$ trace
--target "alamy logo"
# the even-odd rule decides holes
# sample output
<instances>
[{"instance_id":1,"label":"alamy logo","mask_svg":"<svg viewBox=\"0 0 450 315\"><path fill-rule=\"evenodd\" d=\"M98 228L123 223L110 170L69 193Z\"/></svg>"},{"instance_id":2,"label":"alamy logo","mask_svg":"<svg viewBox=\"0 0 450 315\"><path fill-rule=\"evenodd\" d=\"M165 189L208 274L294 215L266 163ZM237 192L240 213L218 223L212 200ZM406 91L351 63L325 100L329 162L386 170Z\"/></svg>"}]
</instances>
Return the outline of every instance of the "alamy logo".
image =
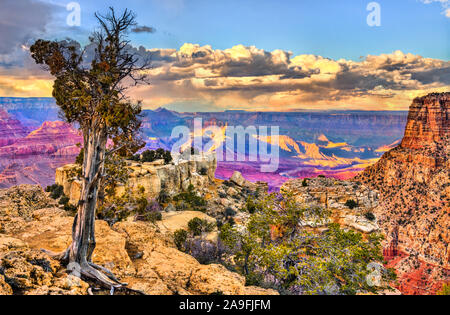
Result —
<instances>
[{"instance_id":1,"label":"alamy logo","mask_svg":"<svg viewBox=\"0 0 450 315\"><path fill-rule=\"evenodd\" d=\"M371 27L380 27L381 25L381 7L379 3L375 2L370 2L367 6L367 11L371 11L369 15L367 17L367 24Z\"/></svg>"},{"instance_id":2,"label":"alamy logo","mask_svg":"<svg viewBox=\"0 0 450 315\"><path fill-rule=\"evenodd\" d=\"M67 25L72 27L77 26L81 26L81 7L79 3L77 2L70 2L66 7L67 11L71 11L67 17L66 21Z\"/></svg>"},{"instance_id":3,"label":"alamy logo","mask_svg":"<svg viewBox=\"0 0 450 315\"><path fill-rule=\"evenodd\" d=\"M265 173L274 172L278 170L279 164L279 126L250 126L246 127L240 126L228 126L224 127L210 126L203 128L203 123L201 117L194 119L194 131L190 130L187 126L178 126L173 129L171 139L177 139L176 143L172 146L171 152L175 156L181 152L185 152L187 148L193 147L203 152L213 151L216 152L218 161L240 161L259 162L261 171Z\"/></svg>"}]
</instances>

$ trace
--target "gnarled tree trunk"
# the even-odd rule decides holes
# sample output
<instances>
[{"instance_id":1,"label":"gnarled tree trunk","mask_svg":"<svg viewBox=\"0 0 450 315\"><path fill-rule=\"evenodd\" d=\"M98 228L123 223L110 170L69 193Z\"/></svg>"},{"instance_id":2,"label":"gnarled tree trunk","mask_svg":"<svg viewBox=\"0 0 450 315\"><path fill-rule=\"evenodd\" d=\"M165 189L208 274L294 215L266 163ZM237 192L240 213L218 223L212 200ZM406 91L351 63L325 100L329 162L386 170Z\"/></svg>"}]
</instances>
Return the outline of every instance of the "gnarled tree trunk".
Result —
<instances>
[{"instance_id":1,"label":"gnarled tree trunk","mask_svg":"<svg viewBox=\"0 0 450 315\"><path fill-rule=\"evenodd\" d=\"M96 265L92 262L92 255L96 246L95 235L95 219L96 209L99 191L98 184L101 179L103 173L107 139L106 132L99 128L94 128L90 127L84 136L84 158L82 174L82 191L78 207L78 211L74 221L72 232L72 243L64 253L57 257L68 262L68 270L78 276L84 276L98 280L102 284L110 288L116 288L125 285L118 281L110 271L103 267Z\"/></svg>"}]
</instances>

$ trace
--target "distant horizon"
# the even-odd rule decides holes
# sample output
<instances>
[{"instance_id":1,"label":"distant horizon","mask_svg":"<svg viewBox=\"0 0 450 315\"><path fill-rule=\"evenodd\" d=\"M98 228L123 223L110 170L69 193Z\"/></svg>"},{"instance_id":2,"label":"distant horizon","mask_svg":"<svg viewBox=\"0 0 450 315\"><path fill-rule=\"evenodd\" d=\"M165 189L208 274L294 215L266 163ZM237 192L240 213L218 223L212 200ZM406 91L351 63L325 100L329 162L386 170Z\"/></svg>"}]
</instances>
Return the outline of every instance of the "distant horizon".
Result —
<instances>
[{"instance_id":1,"label":"distant horizon","mask_svg":"<svg viewBox=\"0 0 450 315\"><path fill-rule=\"evenodd\" d=\"M330 112L334 112L338 113L341 112L345 113L350 112L361 112L366 113L373 112L406 113L409 111L407 110L385 110L355 109L344 109L346 108L339 109L335 109L331 108L327 109L309 109L311 108L302 109L302 108L283 111L279 111L267 110L268 111L257 110L235 109L226 109L215 111L183 111L173 110L164 106L159 107L154 109L148 108L142 108L143 111L156 111L160 109L164 109L169 111L179 113L181 114L186 113L186 114L193 113L191 114L200 113L238 113L238 112L245 113L296 113L323 112L325 113ZM0 100L5 99L39 99L54 100L54 97L37 97L33 96L27 97L20 97L0 96ZM55 108L59 107L55 103Z\"/></svg>"}]
</instances>

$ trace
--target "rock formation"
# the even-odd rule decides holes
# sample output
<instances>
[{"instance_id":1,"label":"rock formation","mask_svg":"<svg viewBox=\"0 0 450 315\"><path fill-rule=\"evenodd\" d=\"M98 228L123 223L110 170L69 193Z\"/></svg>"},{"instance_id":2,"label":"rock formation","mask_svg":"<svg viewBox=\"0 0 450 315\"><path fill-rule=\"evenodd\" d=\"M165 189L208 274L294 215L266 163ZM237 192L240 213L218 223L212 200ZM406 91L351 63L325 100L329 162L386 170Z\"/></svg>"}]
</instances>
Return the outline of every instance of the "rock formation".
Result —
<instances>
[{"instance_id":1,"label":"rock formation","mask_svg":"<svg viewBox=\"0 0 450 315\"><path fill-rule=\"evenodd\" d=\"M414 100L411 106L404 138L400 145L386 153L377 164L366 169L364 173L355 179L380 191L380 206L375 209L379 223L387 238L387 251L391 265L398 270L400 278L400 287L404 293L431 294L441 287L443 281L448 281L450 274L449 268L450 254L450 181L449 177L450 161L450 93L432 94ZM391 257L394 250L400 256Z\"/></svg>"},{"instance_id":2,"label":"rock formation","mask_svg":"<svg viewBox=\"0 0 450 315\"><path fill-rule=\"evenodd\" d=\"M175 157L174 162L164 166L164 160L158 160L154 162L142 163L138 163L129 161L127 166L131 172L129 176L127 185L117 187L117 196L129 191L136 191L142 186L145 190L145 195L149 198L158 198L162 190L169 196L174 196L186 190L191 184L197 189L201 187L206 187L214 180L214 176L217 165L216 156L214 153L206 153L201 155L193 156L188 160ZM56 172L56 183L64 187L64 193L68 196L73 204L78 202L81 189L81 181L74 177L74 170L80 167L74 164L70 164L57 169Z\"/></svg>"},{"instance_id":3,"label":"rock formation","mask_svg":"<svg viewBox=\"0 0 450 315\"><path fill-rule=\"evenodd\" d=\"M368 219L367 214L372 214L375 208L378 206L379 200L378 192L371 189L366 185L362 185L347 181L341 181L331 178L319 178L308 179L304 181L299 179L286 182L281 189L292 194L298 203L311 207L321 207L331 212L331 220L334 222L351 229L364 233L370 233L380 230L375 217ZM356 204L352 210L347 204L352 199Z\"/></svg>"},{"instance_id":4,"label":"rock formation","mask_svg":"<svg viewBox=\"0 0 450 315\"><path fill-rule=\"evenodd\" d=\"M177 250L170 231L162 232L157 226L147 222L136 222L130 221L120 222L111 227L106 222L98 220L96 224L96 232L97 246L93 256L94 262L111 269L122 281L127 282L130 289L147 294L160 294L164 295L179 294L187 295L194 294L209 294L218 293L236 295L278 294L274 291L253 287L246 287L244 277L230 271L218 264L202 265L194 258ZM55 205L38 186L25 185L5 190L0 190L0 294L64 294L68 295L79 294L88 294L89 284L65 272L64 267L39 250L43 248L57 252L66 248L71 240L71 228L73 219Z\"/></svg>"}]
</instances>

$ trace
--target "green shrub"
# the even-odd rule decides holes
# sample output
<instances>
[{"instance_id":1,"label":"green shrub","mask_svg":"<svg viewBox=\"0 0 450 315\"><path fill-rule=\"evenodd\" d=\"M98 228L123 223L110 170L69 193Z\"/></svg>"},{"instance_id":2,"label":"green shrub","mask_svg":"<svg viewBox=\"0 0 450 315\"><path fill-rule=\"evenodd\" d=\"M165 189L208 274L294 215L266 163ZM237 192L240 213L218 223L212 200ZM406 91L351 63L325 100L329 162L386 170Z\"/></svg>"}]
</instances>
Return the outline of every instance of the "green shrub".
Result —
<instances>
[{"instance_id":1,"label":"green shrub","mask_svg":"<svg viewBox=\"0 0 450 315\"><path fill-rule=\"evenodd\" d=\"M75 215L77 212L77 207L69 203L68 203L64 205L64 210L68 212L73 215Z\"/></svg>"},{"instance_id":2,"label":"green shrub","mask_svg":"<svg viewBox=\"0 0 450 315\"><path fill-rule=\"evenodd\" d=\"M376 217L375 216L372 212L366 212L365 215L364 215L367 220L371 221L375 221Z\"/></svg>"},{"instance_id":3,"label":"green shrub","mask_svg":"<svg viewBox=\"0 0 450 315\"><path fill-rule=\"evenodd\" d=\"M180 251L183 251L185 248L185 244L188 237L188 233L186 230L180 229L174 232L174 240L175 244Z\"/></svg>"},{"instance_id":4,"label":"green shrub","mask_svg":"<svg viewBox=\"0 0 450 315\"><path fill-rule=\"evenodd\" d=\"M194 186L191 184L186 192L181 193L173 198L174 201L180 202L184 202L190 206L193 210L200 211L204 211L207 204L206 200L202 197L197 195L194 190L195 190Z\"/></svg>"},{"instance_id":5,"label":"green shrub","mask_svg":"<svg viewBox=\"0 0 450 315\"><path fill-rule=\"evenodd\" d=\"M53 188L52 188L50 196L51 198L56 200L62 196L64 192L63 190L63 186L59 185L54 186L52 185Z\"/></svg>"},{"instance_id":6,"label":"green shrub","mask_svg":"<svg viewBox=\"0 0 450 315\"><path fill-rule=\"evenodd\" d=\"M250 197L248 197L246 203L245 210L251 214L255 213L256 209L257 211L257 206L253 199Z\"/></svg>"},{"instance_id":7,"label":"green shrub","mask_svg":"<svg viewBox=\"0 0 450 315\"><path fill-rule=\"evenodd\" d=\"M76 158L75 163L79 165L83 165L84 159L84 148L82 148L79 154Z\"/></svg>"},{"instance_id":8,"label":"green shrub","mask_svg":"<svg viewBox=\"0 0 450 315\"><path fill-rule=\"evenodd\" d=\"M61 205L65 205L68 204L69 200L70 202L70 198L63 194L63 195L60 199L58 203Z\"/></svg>"},{"instance_id":9,"label":"green shrub","mask_svg":"<svg viewBox=\"0 0 450 315\"><path fill-rule=\"evenodd\" d=\"M304 180L303 178L302 185L303 187L307 187L308 185L306 177Z\"/></svg>"},{"instance_id":10,"label":"green shrub","mask_svg":"<svg viewBox=\"0 0 450 315\"><path fill-rule=\"evenodd\" d=\"M215 224L211 223L206 220L202 219L195 217L197 218L194 218L188 222L188 231L194 235L195 236L200 236L202 233L207 232L211 232L214 230Z\"/></svg>"},{"instance_id":11,"label":"green shrub","mask_svg":"<svg viewBox=\"0 0 450 315\"><path fill-rule=\"evenodd\" d=\"M208 169L205 167L204 167L200 169L199 172L200 175L204 176L208 175Z\"/></svg>"},{"instance_id":12,"label":"green shrub","mask_svg":"<svg viewBox=\"0 0 450 315\"><path fill-rule=\"evenodd\" d=\"M160 148L155 151L153 150L147 150L145 151L141 154L135 155L129 158L131 160L138 162L153 162L160 159L164 160L164 164L169 164L173 159L170 151L167 151L161 148Z\"/></svg>"},{"instance_id":13,"label":"green shrub","mask_svg":"<svg viewBox=\"0 0 450 315\"><path fill-rule=\"evenodd\" d=\"M349 209L353 209L357 207L358 205L358 204L355 200L351 199L349 199L345 204L345 206L349 208Z\"/></svg>"}]
</instances>

